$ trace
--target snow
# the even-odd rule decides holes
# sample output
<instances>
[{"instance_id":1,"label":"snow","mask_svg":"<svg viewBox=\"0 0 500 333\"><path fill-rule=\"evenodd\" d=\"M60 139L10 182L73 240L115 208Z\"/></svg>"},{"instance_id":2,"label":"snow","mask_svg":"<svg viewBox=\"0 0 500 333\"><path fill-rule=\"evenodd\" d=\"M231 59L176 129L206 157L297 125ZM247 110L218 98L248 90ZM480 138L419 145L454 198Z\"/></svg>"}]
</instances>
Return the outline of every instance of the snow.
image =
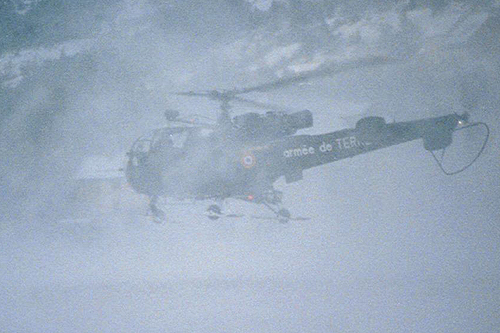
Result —
<instances>
[{"instance_id":1,"label":"snow","mask_svg":"<svg viewBox=\"0 0 500 333\"><path fill-rule=\"evenodd\" d=\"M282 60L291 58L300 48L301 47L299 43L295 43L283 47L279 47L274 49L265 56L266 61L266 65L271 66L273 66L277 64Z\"/></svg>"},{"instance_id":2,"label":"snow","mask_svg":"<svg viewBox=\"0 0 500 333\"><path fill-rule=\"evenodd\" d=\"M88 52L96 42L90 39L82 39L80 40L73 40L61 43L51 47L41 47L22 50L16 53L11 52L0 55L0 79L4 77L2 84L4 87L15 88L23 79L23 69L30 66L34 67L43 65L44 62L46 62L58 60L64 57L72 57L78 54Z\"/></svg>"},{"instance_id":3,"label":"snow","mask_svg":"<svg viewBox=\"0 0 500 333\"><path fill-rule=\"evenodd\" d=\"M497 311L500 300L500 233L498 141L493 138L475 165L457 177L443 176L418 141L305 171L303 181L286 185L281 179L276 187L285 193L284 203L294 216L305 216L311 219L284 224L249 218L252 214L265 215L258 206L234 201L233 212L245 212L247 217L209 221L203 214L210 202L161 202L169 220L159 225L147 217L148 199L126 187L104 186L102 193L89 193L98 204L76 211L70 205L63 214L52 210L66 204L68 169L75 180L120 178L125 156L118 150L127 148L140 133L161 125L163 110L168 107L209 115L218 106L211 101L175 99L168 94L190 84L193 89L247 86L281 76L311 70L331 62L349 60L386 51L379 43L386 31L401 32L399 17L394 11L365 17L358 22L329 21L338 45L329 39L312 52L302 41L285 40L282 33L257 32L220 43L207 41L201 45L163 35L154 40L128 39L128 32L145 31L155 24L140 25L150 8L143 2L126 1L119 17L127 28L122 36L111 23L102 40L82 39L0 55L1 85L15 90L26 77L25 70L41 67L54 74L46 64L87 52L96 56L98 76L77 92L68 87L67 109L48 120L55 128L39 142L30 142L29 123L33 110L55 105L48 86L41 91L22 91L23 100L12 109L13 121L2 123L2 147L7 158L1 160L2 181L17 190L13 199L2 194L2 206L11 205L23 212L2 215L0 226L0 332L464 332L495 332L500 325ZM263 101L312 110L316 126L305 133L317 134L351 127L363 115L380 115L400 121L464 111L457 81L457 67L473 72L478 107L471 111L472 119L488 122L492 133L498 133L498 64L495 58L465 51L459 57L436 51L436 63L415 57L409 63L350 72L289 87L273 94L254 93ZM422 47L433 46L438 50L475 32L490 15L456 5L435 16L425 9L407 13L412 22L425 30ZM454 141L460 146L472 145L473 134ZM266 10L271 2L253 1L258 10ZM148 89L135 91L135 78ZM109 50L120 53L107 59Z\"/></svg>"},{"instance_id":4,"label":"snow","mask_svg":"<svg viewBox=\"0 0 500 333\"><path fill-rule=\"evenodd\" d=\"M261 11L266 11L270 9L274 0L246 0L251 3L253 7Z\"/></svg>"},{"instance_id":5,"label":"snow","mask_svg":"<svg viewBox=\"0 0 500 333\"><path fill-rule=\"evenodd\" d=\"M170 222L158 225L136 212L126 216L123 212L113 212L92 223L80 220L58 222L49 228L33 227L20 221L2 225L0 240L4 248L0 255L0 264L10 269L2 271L0 293L0 328L5 331L45 332L124 331L160 332L165 331L215 332L232 331L252 332L399 331L425 332L446 330L455 332L488 331L499 325L495 310L499 300L496 233L491 223L469 223L472 214L483 212L484 197L493 194L480 184L466 186L473 174L451 180L437 175L427 159L407 167L408 160L396 155L416 152L417 145L397 149L389 154L367 155L354 163L342 163L309 173L303 182L287 188L286 204L297 214L310 215L312 220L291 222L287 225L247 218L210 221L201 214L206 203L169 208ZM435 185L413 177L422 167ZM460 189L452 198L437 193L448 186ZM358 178L363 168L370 184L366 187ZM350 183L350 189L340 187L343 182ZM371 163L375 164L370 172L364 168ZM23 243L16 240L22 230ZM331 188L342 189L332 195Z\"/></svg>"},{"instance_id":6,"label":"snow","mask_svg":"<svg viewBox=\"0 0 500 333\"><path fill-rule=\"evenodd\" d=\"M27 14L28 12L40 2L44 0L13 0L11 1L14 5L16 14L23 15Z\"/></svg>"},{"instance_id":7,"label":"snow","mask_svg":"<svg viewBox=\"0 0 500 333\"><path fill-rule=\"evenodd\" d=\"M274 69L277 78L290 70L297 72L317 68L320 63L350 60L369 55L391 53L391 49L386 51L381 43L388 26L393 34L401 31L400 15L394 10L368 15L355 22L342 22L342 19L334 17L327 20L333 36L340 40L334 50L318 50L315 61L302 57L300 51L304 46L297 42L282 45L280 39L283 32L277 33L273 36L261 35L257 32L250 38L246 36L226 45L216 45L204 58L198 59L206 64L216 64L220 67L229 66L240 67L241 75L255 76L260 72L270 67ZM424 35L424 45L438 45L442 47L447 44L452 44L466 41L487 19L491 13L476 11L470 7L455 3L447 7L444 13L435 16L429 9L421 9L408 12L407 17ZM0 54L0 76L3 87L14 88L24 80L23 69L32 66L39 66L45 62L59 59L64 56L70 57L90 50L97 40L87 39L85 40L72 40L53 46L22 50L17 53ZM105 23L98 28L100 37L105 39L107 35L119 33L131 36L151 30L152 28L146 17L154 11L152 7L143 2L125 1L121 9L112 23ZM179 84L185 85L200 79L194 73L186 68L176 79ZM272 1L256 1L252 4L263 11L271 5ZM443 36L448 38L437 42L435 39ZM286 61L293 61L289 66Z\"/></svg>"},{"instance_id":8,"label":"snow","mask_svg":"<svg viewBox=\"0 0 500 333\"><path fill-rule=\"evenodd\" d=\"M118 178L124 178L124 172L122 171L125 166L126 162L126 158L125 154L118 154L112 157L108 156L99 155L89 156L84 159L78 171L77 171L75 179L95 179Z\"/></svg>"}]
</instances>

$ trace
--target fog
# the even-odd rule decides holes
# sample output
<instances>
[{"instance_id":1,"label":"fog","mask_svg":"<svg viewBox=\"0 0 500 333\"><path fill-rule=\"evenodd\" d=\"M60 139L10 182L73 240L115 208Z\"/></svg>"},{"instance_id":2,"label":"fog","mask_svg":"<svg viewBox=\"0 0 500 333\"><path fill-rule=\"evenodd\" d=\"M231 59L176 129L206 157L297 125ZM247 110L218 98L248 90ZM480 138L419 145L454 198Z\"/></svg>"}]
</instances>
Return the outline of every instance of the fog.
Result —
<instances>
[{"instance_id":1,"label":"fog","mask_svg":"<svg viewBox=\"0 0 500 333\"><path fill-rule=\"evenodd\" d=\"M499 98L500 84L500 5L497 0L478 5L472 1L386 2L289 0L190 1L128 0L69 2L13 0L0 5L0 331L5 332L457 332L493 332L500 324L500 229ZM204 214L210 201L161 200L169 219L160 225L147 216L148 199L122 182L127 151L138 136L167 124L162 113L168 108L215 118L219 102L170 94L174 92L247 87L370 56L385 56L396 60L390 64L357 69L243 97L296 110L312 110L315 126L300 133L319 134L352 127L359 118L368 115L384 116L389 123L469 111L472 121L486 122L491 130L490 141L476 163L457 176L444 176L420 140L365 154L305 171L303 180L287 185L282 178L274 185L284 193L284 204L293 215L310 218L283 224L250 216L270 213L260 206L229 199L231 209L246 216L210 221ZM457 132L446 166L452 169L470 159L480 144L482 134L475 130ZM95 188L93 181L116 177L120 184ZM233 103L232 115L256 111L248 106Z\"/></svg>"}]
</instances>

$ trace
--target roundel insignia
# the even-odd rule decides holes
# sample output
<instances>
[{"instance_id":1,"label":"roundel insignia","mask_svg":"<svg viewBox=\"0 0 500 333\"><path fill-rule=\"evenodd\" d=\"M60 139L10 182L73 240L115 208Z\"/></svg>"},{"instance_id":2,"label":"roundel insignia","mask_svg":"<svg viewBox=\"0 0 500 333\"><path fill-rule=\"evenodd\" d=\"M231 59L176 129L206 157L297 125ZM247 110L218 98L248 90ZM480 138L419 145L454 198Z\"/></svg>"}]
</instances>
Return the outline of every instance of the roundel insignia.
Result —
<instances>
[{"instance_id":1,"label":"roundel insignia","mask_svg":"<svg viewBox=\"0 0 500 333\"><path fill-rule=\"evenodd\" d=\"M255 166L256 162L256 160L255 156L251 153L247 153L249 152L245 153L241 159L241 164L242 162L243 167L249 169Z\"/></svg>"}]
</instances>

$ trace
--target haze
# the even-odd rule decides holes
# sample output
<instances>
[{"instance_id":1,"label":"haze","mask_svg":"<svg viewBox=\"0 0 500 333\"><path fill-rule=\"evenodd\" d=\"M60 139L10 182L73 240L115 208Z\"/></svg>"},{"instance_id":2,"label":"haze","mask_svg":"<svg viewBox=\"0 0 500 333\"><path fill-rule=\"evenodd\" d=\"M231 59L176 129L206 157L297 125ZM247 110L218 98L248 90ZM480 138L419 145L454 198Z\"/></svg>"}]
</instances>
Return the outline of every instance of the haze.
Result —
<instances>
[{"instance_id":1,"label":"haze","mask_svg":"<svg viewBox=\"0 0 500 333\"><path fill-rule=\"evenodd\" d=\"M500 326L500 208L499 118L500 93L500 1L429 1L423 2L279 0L196 1L126 0L90 1L13 0L0 3L0 332L495 332ZM351 127L364 115L384 116L389 123L468 111L473 120L488 123L492 134L483 155L466 171L454 177L443 175L419 140L306 171L302 182L287 184L281 179L275 186L285 193L284 204L295 216L311 217L309 221L292 221L287 224L247 217L209 221L203 213L210 202L180 203L165 201L169 222L154 224L147 213L147 198L134 194L123 184L101 188L90 184L119 176L126 152L138 136L166 124L162 114L168 108L215 118L218 102L168 94L179 91L241 88L303 73L325 65L382 55L399 60L392 65L364 68L244 97L297 110L311 109L316 126L302 133L315 134ZM472 131L458 135L447 166L456 167L476 149L481 135ZM250 214L266 215L265 209L232 200L231 208ZM256 111L246 106L234 105L233 114Z\"/></svg>"}]
</instances>

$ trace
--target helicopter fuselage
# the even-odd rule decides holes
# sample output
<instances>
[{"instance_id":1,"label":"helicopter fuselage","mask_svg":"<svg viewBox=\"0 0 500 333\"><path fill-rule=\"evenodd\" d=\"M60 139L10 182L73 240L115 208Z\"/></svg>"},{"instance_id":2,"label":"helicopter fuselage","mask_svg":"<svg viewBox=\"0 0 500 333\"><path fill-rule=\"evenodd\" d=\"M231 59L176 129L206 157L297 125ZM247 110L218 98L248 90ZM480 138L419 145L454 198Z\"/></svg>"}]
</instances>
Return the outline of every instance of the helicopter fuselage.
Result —
<instances>
[{"instance_id":1,"label":"helicopter fuselage","mask_svg":"<svg viewBox=\"0 0 500 333\"><path fill-rule=\"evenodd\" d=\"M304 170L395 145L423 138L425 149L432 151L442 149L451 144L453 131L464 120L464 116L451 115L404 122L385 123L381 117L367 117L358 121L355 128L314 135L291 135L272 139L266 138L242 139L237 130L214 131L204 135L203 129L194 127L166 128L162 130L165 137L149 142L150 146L142 152L138 147L139 139L130 152L126 173L128 181L135 190L149 196L165 196L201 199L207 198L220 199L235 197L244 199L249 198L258 202L273 188L273 183L284 176L287 183L301 180ZM185 134L185 141L182 147L163 143L175 134Z\"/></svg>"}]
</instances>

